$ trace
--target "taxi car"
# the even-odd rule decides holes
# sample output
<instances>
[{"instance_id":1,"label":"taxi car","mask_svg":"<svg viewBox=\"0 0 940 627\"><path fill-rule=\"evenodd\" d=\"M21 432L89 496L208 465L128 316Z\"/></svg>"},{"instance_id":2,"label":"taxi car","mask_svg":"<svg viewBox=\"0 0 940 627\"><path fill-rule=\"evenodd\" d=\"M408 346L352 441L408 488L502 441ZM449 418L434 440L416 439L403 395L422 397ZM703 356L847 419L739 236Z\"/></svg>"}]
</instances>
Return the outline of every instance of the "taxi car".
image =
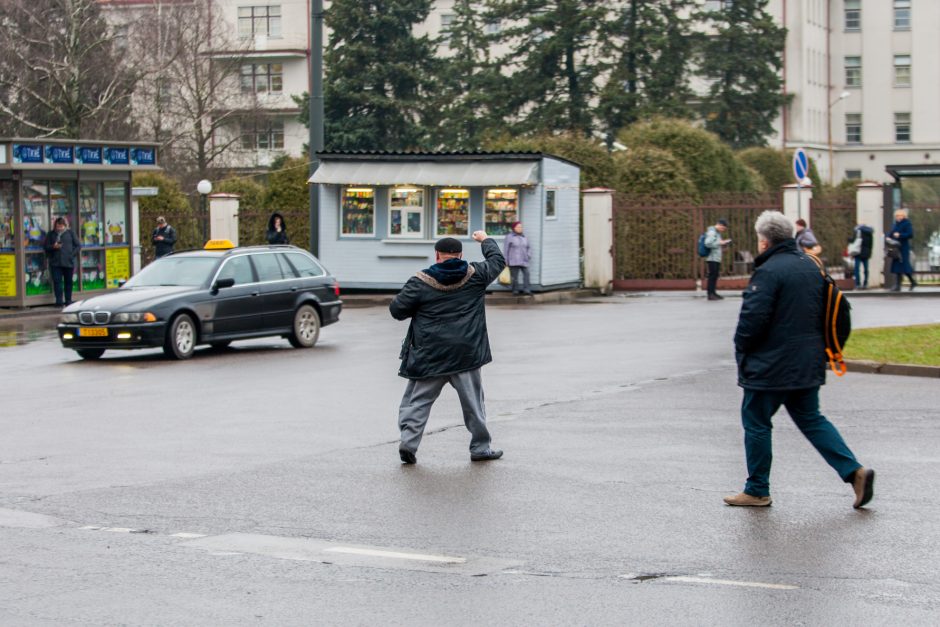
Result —
<instances>
[{"instance_id":1,"label":"taxi car","mask_svg":"<svg viewBox=\"0 0 940 627\"><path fill-rule=\"evenodd\" d=\"M210 240L205 249L179 252L157 259L113 292L76 302L63 310L57 330L63 346L76 351L84 359L99 359L106 350L162 347L165 354L172 359L189 359L197 345L208 344L219 349L236 340L281 335L297 348L312 348L318 340L321 327L337 322L342 308L338 283L308 251L289 245L237 247L227 240Z\"/></svg>"}]
</instances>

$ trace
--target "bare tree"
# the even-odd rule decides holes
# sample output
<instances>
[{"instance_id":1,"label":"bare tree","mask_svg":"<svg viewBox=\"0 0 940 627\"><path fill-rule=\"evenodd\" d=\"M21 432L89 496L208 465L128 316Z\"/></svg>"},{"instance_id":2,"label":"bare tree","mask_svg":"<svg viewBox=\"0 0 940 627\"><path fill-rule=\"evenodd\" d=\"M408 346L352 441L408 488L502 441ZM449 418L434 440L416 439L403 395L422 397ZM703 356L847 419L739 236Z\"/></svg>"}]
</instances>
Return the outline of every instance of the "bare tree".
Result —
<instances>
[{"instance_id":1,"label":"bare tree","mask_svg":"<svg viewBox=\"0 0 940 627\"><path fill-rule=\"evenodd\" d=\"M248 45L231 35L231 26L224 21L211 2L200 0L189 1L153 0L146 10L128 24L128 38L134 41L133 63L141 75L135 99L135 112L150 139L162 143L165 165L183 180L208 177L211 171L231 166L240 136L240 125L258 116L258 106L253 93L241 91L238 78Z\"/></svg>"},{"instance_id":2,"label":"bare tree","mask_svg":"<svg viewBox=\"0 0 940 627\"><path fill-rule=\"evenodd\" d=\"M106 24L96 0L3 0L0 4L0 95L0 133L43 137L60 136L76 138L99 137L113 139L129 139L135 131L130 111L130 100L137 77L117 53L115 37Z\"/></svg>"}]
</instances>

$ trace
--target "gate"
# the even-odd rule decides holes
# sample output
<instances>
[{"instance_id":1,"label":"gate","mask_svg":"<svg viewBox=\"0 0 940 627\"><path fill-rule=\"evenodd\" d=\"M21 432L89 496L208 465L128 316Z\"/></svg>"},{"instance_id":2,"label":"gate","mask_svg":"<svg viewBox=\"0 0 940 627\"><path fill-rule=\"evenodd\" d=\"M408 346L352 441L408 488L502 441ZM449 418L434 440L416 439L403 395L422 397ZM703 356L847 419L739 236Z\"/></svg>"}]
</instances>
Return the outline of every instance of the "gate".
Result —
<instances>
[{"instance_id":1,"label":"gate","mask_svg":"<svg viewBox=\"0 0 940 627\"><path fill-rule=\"evenodd\" d=\"M914 230L914 236L911 243L911 263L918 281L927 284L933 284L940 283L940 205L936 204L912 203L905 203L904 208L908 210L908 215Z\"/></svg>"},{"instance_id":2,"label":"gate","mask_svg":"<svg viewBox=\"0 0 940 627\"><path fill-rule=\"evenodd\" d=\"M758 215L766 210L783 211L782 192L766 193L732 193L708 194L698 199L684 197L615 195L613 210L614 248L614 289L631 290L693 289L705 277L705 263L697 254L697 240L706 228L724 217L730 226L724 237L734 240L723 257L719 287L723 289L744 288L750 271L749 260L757 256L757 238L753 227Z\"/></svg>"}]
</instances>

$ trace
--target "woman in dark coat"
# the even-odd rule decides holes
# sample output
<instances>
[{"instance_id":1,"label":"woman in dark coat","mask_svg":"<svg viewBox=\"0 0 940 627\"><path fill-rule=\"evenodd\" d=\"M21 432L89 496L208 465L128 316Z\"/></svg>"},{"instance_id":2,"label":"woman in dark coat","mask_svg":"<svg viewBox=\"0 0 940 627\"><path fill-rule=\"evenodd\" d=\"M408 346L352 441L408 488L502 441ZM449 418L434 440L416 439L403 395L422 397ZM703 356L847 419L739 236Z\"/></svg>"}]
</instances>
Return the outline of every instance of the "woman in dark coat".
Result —
<instances>
[{"instance_id":1,"label":"woman in dark coat","mask_svg":"<svg viewBox=\"0 0 940 627\"><path fill-rule=\"evenodd\" d=\"M891 229L891 237L900 242L900 257L893 260L891 266L891 271L895 276L895 284L892 290L897 291L901 290L902 275L906 275L910 282L910 291L918 285L913 276L913 269L910 262L911 242L914 234L912 225L905 210L896 210L895 215L895 222Z\"/></svg>"},{"instance_id":2,"label":"woman in dark coat","mask_svg":"<svg viewBox=\"0 0 940 627\"><path fill-rule=\"evenodd\" d=\"M286 227L283 217L280 213L274 212L269 219L266 237L269 244L289 244L289 238L287 234Z\"/></svg>"}]
</instances>

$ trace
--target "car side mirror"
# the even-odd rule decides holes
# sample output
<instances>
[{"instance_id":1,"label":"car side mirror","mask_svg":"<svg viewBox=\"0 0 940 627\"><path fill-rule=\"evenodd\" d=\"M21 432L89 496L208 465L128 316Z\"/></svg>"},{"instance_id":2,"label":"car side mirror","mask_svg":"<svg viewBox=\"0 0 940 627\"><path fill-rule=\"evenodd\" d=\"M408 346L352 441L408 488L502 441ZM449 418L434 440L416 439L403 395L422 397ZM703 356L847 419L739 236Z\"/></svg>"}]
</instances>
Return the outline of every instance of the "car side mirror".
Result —
<instances>
[{"instance_id":1,"label":"car side mirror","mask_svg":"<svg viewBox=\"0 0 940 627\"><path fill-rule=\"evenodd\" d=\"M212 290L218 291L216 290L233 287L235 284L235 278L219 278L215 283Z\"/></svg>"}]
</instances>

